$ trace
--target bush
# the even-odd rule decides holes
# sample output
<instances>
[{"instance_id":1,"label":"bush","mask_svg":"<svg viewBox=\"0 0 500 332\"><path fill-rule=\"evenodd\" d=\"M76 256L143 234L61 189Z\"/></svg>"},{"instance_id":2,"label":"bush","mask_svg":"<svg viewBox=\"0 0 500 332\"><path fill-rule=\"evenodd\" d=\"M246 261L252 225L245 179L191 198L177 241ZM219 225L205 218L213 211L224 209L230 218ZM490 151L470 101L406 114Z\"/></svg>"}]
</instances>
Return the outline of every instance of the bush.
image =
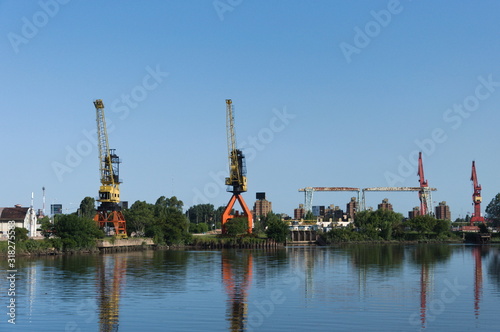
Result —
<instances>
[{"instance_id":1,"label":"bush","mask_svg":"<svg viewBox=\"0 0 500 332\"><path fill-rule=\"evenodd\" d=\"M189 226L189 232L192 233L205 233L207 232L209 228L207 224L205 223L197 223L199 224L194 223L190 223Z\"/></svg>"},{"instance_id":2,"label":"bush","mask_svg":"<svg viewBox=\"0 0 500 332\"><path fill-rule=\"evenodd\" d=\"M248 221L246 218L238 217L230 220L225 224L226 234L230 236L236 236L242 234L246 234L248 230Z\"/></svg>"},{"instance_id":3,"label":"bush","mask_svg":"<svg viewBox=\"0 0 500 332\"><path fill-rule=\"evenodd\" d=\"M25 228L15 227L14 232L15 230L15 240L17 243L27 241L29 238L27 234L28 234L28 230Z\"/></svg>"},{"instance_id":4,"label":"bush","mask_svg":"<svg viewBox=\"0 0 500 332\"><path fill-rule=\"evenodd\" d=\"M288 222L282 220L271 218L268 222L268 226L266 232L268 238L272 239L279 243L284 243L288 237L290 232L288 224Z\"/></svg>"},{"instance_id":5,"label":"bush","mask_svg":"<svg viewBox=\"0 0 500 332\"><path fill-rule=\"evenodd\" d=\"M64 215L56 219L54 226L54 232L57 237L61 239L63 250L67 251L81 249L89 249L95 247L96 239L104 237L103 231L99 229L95 221L91 219L79 217L75 215Z\"/></svg>"}]
</instances>

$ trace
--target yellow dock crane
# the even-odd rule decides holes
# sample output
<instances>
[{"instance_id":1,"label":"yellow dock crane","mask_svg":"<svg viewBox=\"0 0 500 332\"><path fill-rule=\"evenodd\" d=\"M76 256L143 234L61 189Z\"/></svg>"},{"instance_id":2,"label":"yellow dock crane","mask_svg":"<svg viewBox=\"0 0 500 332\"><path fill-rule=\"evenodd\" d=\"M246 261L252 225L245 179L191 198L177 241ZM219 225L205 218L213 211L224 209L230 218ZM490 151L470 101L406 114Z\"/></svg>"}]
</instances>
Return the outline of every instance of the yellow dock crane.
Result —
<instances>
[{"instance_id":1,"label":"yellow dock crane","mask_svg":"<svg viewBox=\"0 0 500 332\"><path fill-rule=\"evenodd\" d=\"M247 191L247 182L245 161L244 156L241 150L237 149L234 127L234 117L231 99L226 99L226 120L229 163L229 177L225 178L225 183L228 187L227 191L233 193L233 194L222 215L222 233L226 234L225 224L231 219L237 217L243 217L247 219L248 223L247 233L252 233L253 219L252 213L241 196L241 193ZM243 214L240 215L237 211L232 216L231 212L237 199L243 210Z\"/></svg>"},{"instance_id":2,"label":"yellow dock crane","mask_svg":"<svg viewBox=\"0 0 500 332\"><path fill-rule=\"evenodd\" d=\"M96 110L97 130L97 135L99 151L100 172L101 184L99 191L99 196L98 201L100 204L94 219L98 224L99 228L103 229L111 222L114 228L114 233L116 237L127 238L126 227L126 222L120 207L120 195L119 184L121 183L119 177L119 165L121 162L120 158L116 155L115 150L109 148L104 109L104 105L101 99L96 99L94 105Z\"/></svg>"}]
</instances>

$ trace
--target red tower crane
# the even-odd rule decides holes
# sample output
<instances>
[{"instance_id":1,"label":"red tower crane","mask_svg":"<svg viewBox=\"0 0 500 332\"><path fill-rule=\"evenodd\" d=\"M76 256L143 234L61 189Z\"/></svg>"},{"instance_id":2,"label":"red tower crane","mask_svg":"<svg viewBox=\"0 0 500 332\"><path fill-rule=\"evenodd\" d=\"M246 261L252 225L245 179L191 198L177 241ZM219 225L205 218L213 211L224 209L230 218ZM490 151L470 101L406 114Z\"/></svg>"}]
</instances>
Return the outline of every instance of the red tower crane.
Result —
<instances>
[{"instance_id":1,"label":"red tower crane","mask_svg":"<svg viewBox=\"0 0 500 332\"><path fill-rule=\"evenodd\" d=\"M420 207L420 215L425 215L431 213L431 203L430 193L427 180L425 180L423 164L422 157L422 152L419 152L418 169L419 182L421 190L419 191Z\"/></svg>"},{"instance_id":2,"label":"red tower crane","mask_svg":"<svg viewBox=\"0 0 500 332\"><path fill-rule=\"evenodd\" d=\"M471 219L470 220L470 226L474 226L474 222L483 222L484 224L484 217L481 216L481 204L482 200L481 193L481 189L482 189L480 184L478 184L477 176L476 172L475 161L473 161L472 164L472 171L471 180L473 183L473 192L472 197L474 208L474 212Z\"/></svg>"}]
</instances>

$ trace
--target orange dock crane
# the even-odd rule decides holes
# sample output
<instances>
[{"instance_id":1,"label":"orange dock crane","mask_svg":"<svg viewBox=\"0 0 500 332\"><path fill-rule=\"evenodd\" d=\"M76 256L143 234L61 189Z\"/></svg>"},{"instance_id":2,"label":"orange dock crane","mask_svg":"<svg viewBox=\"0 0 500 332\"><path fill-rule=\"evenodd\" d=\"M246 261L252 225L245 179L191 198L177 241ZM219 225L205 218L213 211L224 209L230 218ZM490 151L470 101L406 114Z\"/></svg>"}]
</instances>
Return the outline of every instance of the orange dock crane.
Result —
<instances>
[{"instance_id":1,"label":"orange dock crane","mask_svg":"<svg viewBox=\"0 0 500 332\"><path fill-rule=\"evenodd\" d=\"M420 206L420 214L423 215L432 214L432 202L430 190L427 179L425 180L423 164L422 157L422 152L419 152L418 168L418 172L420 188L419 194Z\"/></svg>"},{"instance_id":2,"label":"orange dock crane","mask_svg":"<svg viewBox=\"0 0 500 332\"><path fill-rule=\"evenodd\" d=\"M474 222L485 222L485 220L483 216L481 216L481 201L482 203L481 191L482 189L480 184L478 184L477 176L476 172L475 161L472 161L472 171L471 180L473 183L473 193L472 197L474 208L474 212L471 219L470 220L470 226L474 226Z\"/></svg>"},{"instance_id":3,"label":"orange dock crane","mask_svg":"<svg viewBox=\"0 0 500 332\"><path fill-rule=\"evenodd\" d=\"M253 219L252 213L241 196L242 193L247 191L247 184L245 158L241 150L237 149L234 127L234 117L231 99L226 99L226 121L228 146L229 166L229 177L225 178L225 183L228 187L227 191L233 193L233 194L222 215L222 233L225 234L227 233L225 225L230 219L237 217L243 217L247 219L248 223L247 233L252 233ZM237 211L232 216L231 212L237 199L243 210L243 214L240 215Z\"/></svg>"},{"instance_id":4,"label":"orange dock crane","mask_svg":"<svg viewBox=\"0 0 500 332\"><path fill-rule=\"evenodd\" d=\"M101 185L99 191L99 197L97 201L101 203L93 220L98 223L99 228L103 229L111 222L114 228L114 233L116 237L127 238L126 227L126 222L120 207L120 195L119 184L121 183L119 179L119 165L121 161L115 152L115 149L109 149L108 138L105 119L104 105L101 99L93 101L96 110L97 132L99 151L100 175Z\"/></svg>"}]
</instances>

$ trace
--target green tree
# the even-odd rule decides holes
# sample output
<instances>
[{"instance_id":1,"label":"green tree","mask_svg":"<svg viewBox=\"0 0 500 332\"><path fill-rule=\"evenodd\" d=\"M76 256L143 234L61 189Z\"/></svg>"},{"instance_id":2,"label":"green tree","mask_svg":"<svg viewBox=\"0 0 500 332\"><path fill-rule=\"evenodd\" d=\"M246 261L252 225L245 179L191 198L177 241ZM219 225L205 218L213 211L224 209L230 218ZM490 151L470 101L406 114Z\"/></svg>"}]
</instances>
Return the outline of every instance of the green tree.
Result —
<instances>
[{"instance_id":1,"label":"green tree","mask_svg":"<svg viewBox=\"0 0 500 332\"><path fill-rule=\"evenodd\" d=\"M317 219L312 212L313 211L307 211L304 217L304 220L307 221L316 221Z\"/></svg>"},{"instance_id":2,"label":"green tree","mask_svg":"<svg viewBox=\"0 0 500 332\"><path fill-rule=\"evenodd\" d=\"M164 237L167 244L184 244L190 241L191 237L188 231L188 222L186 217L181 211L171 208L173 209L168 210L166 217L164 221Z\"/></svg>"},{"instance_id":3,"label":"green tree","mask_svg":"<svg viewBox=\"0 0 500 332\"><path fill-rule=\"evenodd\" d=\"M288 237L290 232L288 222L282 220L278 215L269 213L267 217L267 228L266 233L269 238L274 240L279 243L285 242Z\"/></svg>"},{"instance_id":4,"label":"green tree","mask_svg":"<svg viewBox=\"0 0 500 332\"><path fill-rule=\"evenodd\" d=\"M264 216L259 216L261 217L256 217L253 221L253 233L255 233L256 234L265 232L266 222L267 224L266 219L268 219Z\"/></svg>"},{"instance_id":5,"label":"green tree","mask_svg":"<svg viewBox=\"0 0 500 332\"><path fill-rule=\"evenodd\" d=\"M73 215L62 215L55 220L54 229L55 236L59 237L62 241L63 247L64 250L73 249L88 249L95 246L95 240L104 236L103 231L99 229L95 221L88 218L84 218Z\"/></svg>"},{"instance_id":6,"label":"green tree","mask_svg":"<svg viewBox=\"0 0 500 332\"><path fill-rule=\"evenodd\" d=\"M487 206L485 212L486 210L486 217L496 226L500 225L500 193L498 193L491 201Z\"/></svg>"},{"instance_id":7,"label":"green tree","mask_svg":"<svg viewBox=\"0 0 500 332\"><path fill-rule=\"evenodd\" d=\"M146 236L153 237L155 243L173 245L184 244L190 242L191 236L188 231L188 219L182 211L183 203L174 196L170 198L166 198L165 196L161 196L156 202L154 206L154 222L146 228Z\"/></svg>"},{"instance_id":8,"label":"green tree","mask_svg":"<svg viewBox=\"0 0 500 332\"><path fill-rule=\"evenodd\" d=\"M45 217L41 219L41 225L40 227L41 231L41 235L45 237L45 238L49 238L54 232L54 225L48 217Z\"/></svg>"},{"instance_id":9,"label":"green tree","mask_svg":"<svg viewBox=\"0 0 500 332\"><path fill-rule=\"evenodd\" d=\"M145 236L146 228L153 224L155 216L154 217L155 206L144 201L138 201L134 202L129 209L123 211L124 215L127 225L127 230L130 234L134 232L137 236Z\"/></svg>"},{"instance_id":10,"label":"green tree","mask_svg":"<svg viewBox=\"0 0 500 332\"><path fill-rule=\"evenodd\" d=\"M16 227L14 228L15 240L17 242L23 242L28 240L29 239L28 235L28 231L26 228L22 227Z\"/></svg>"},{"instance_id":11,"label":"green tree","mask_svg":"<svg viewBox=\"0 0 500 332\"><path fill-rule=\"evenodd\" d=\"M479 225L480 233L489 233L489 231L487 227L484 223L482 223Z\"/></svg>"},{"instance_id":12,"label":"green tree","mask_svg":"<svg viewBox=\"0 0 500 332\"><path fill-rule=\"evenodd\" d=\"M246 234L248 229L248 221L246 218L240 217L235 217L228 221L225 225L227 235L231 236L235 236L243 234Z\"/></svg>"},{"instance_id":13,"label":"green tree","mask_svg":"<svg viewBox=\"0 0 500 332\"><path fill-rule=\"evenodd\" d=\"M435 227L436 227L436 221L437 221L433 216L427 215L420 215L408 220L408 223L411 229L418 232L422 235L424 235L433 232Z\"/></svg>"},{"instance_id":14,"label":"green tree","mask_svg":"<svg viewBox=\"0 0 500 332\"><path fill-rule=\"evenodd\" d=\"M221 228L222 216L224 211L226 207L224 206L220 206L215 210L214 215L213 224L215 224L215 228Z\"/></svg>"},{"instance_id":15,"label":"green tree","mask_svg":"<svg viewBox=\"0 0 500 332\"><path fill-rule=\"evenodd\" d=\"M95 206L95 199L87 196L81 201L78 213L79 217L93 219L96 213Z\"/></svg>"},{"instance_id":16,"label":"green tree","mask_svg":"<svg viewBox=\"0 0 500 332\"><path fill-rule=\"evenodd\" d=\"M380 209L375 211L361 211L356 214L355 225L366 237L373 240L380 238L387 240L390 240L394 237L400 238L403 232L402 225L403 215L386 209Z\"/></svg>"},{"instance_id":17,"label":"green tree","mask_svg":"<svg viewBox=\"0 0 500 332\"><path fill-rule=\"evenodd\" d=\"M189 223L189 232L192 233L206 233L209 229L209 225L203 222L197 224L195 223Z\"/></svg>"},{"instance_id":18,"label":"green tree","mask_svg":"<svg viewBox=\"0 0 500 332\"><path fill-rule=\"evenodd\" d=\"M213 204L199 204L190 207L187 211L186 214L190 222L196 224L200 223L204 223L211 224L214 220L215 214L215 210Z\"/></svg>"},{"instance_id":19,"label":"green tree","mask_svg":"<svg viewBox=\"0 0 500 332\"><path fill-rule=\"evenodd\" d=\"M438 235L445 234L449 233L451 226L451 222L447 220L436 220L435 223L435 227L434 225L433 231L437 233Z\"/></svg>"},{"instance_id":20,"label":"green tree","mask_svg":"<svg viewBox=\"0 0 500 332\"><path fill-rule=\"evenodd\" d=\"M177 199L175 195L170 198L166 198L165 196L160 196L162 197L158 198L155 204L155 216L160 217L165 217L169 209L176 210L182 212L183 207L183 203L182 201Z\"/></svg>"}]
</instances>

